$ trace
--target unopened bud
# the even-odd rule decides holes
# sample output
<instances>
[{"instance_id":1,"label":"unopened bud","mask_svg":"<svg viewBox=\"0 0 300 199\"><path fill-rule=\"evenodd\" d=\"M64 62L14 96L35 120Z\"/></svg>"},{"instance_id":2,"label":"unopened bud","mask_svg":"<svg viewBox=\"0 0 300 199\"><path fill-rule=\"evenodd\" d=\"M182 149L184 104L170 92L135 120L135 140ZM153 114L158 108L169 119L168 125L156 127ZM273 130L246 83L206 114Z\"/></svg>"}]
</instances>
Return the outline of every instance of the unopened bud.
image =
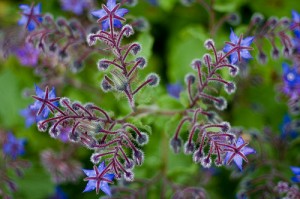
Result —
<instances>
[{"instance_id":1,"label":"unopened bud","mask_svg":"<svg viewBox=\"0 0 300 199\"><path fill-rule=\"evenodd\" d=\"M100 59L97 63L97 67L98 69L103 71L106 70L109 66L110 65L107 61L107 60L104 59Z\"/></svg>"},{"instance_id":2,"label":"unopened bud","mask_svg":"<svg viewBox=\"0 0 300 199\"><path fill-rule=\"evenodd\" d=\"M189 141L185 143L184 148L184 153L187 154L192 154L193 153L195 148L195 144L193 142L189 142Z\"/></svg>"},{"instance_id":3,"label":"unopened bud","mask_svg":"<svg viewBox=\"0 0 300 199\"><path fill-rule=\"evenodd\" d=\"M180 151L180 147L181 149L182 142L180 138L175 138L175 137L171 139L170 144L171 147L174 152L175 153L179 153Z\"/></svg>"},{"instance_id":4,"label":"unopened bud","mask_svg":"<svg viewBox=\"0 0 300 199\"><path fill-rule=\"evenodd\" d=\"M223 97L219 97L219 99L218 97L216 101L214 101L214 103L215 107L219 110L224 110L227 106L227 102Z\"/></svg>"},{"instance_id":5,"label":"unopened bud","mask_svg":"<svg viewBox=\"0 0 300 199\"><path fill-rule=\"evenodd\" d=\"M136 58L136 62L138 62L138 67L142 69L146 66L146 62L145 58L141 57L137 57L139 58Z\"/></svg>"},{"instance_id":6,"label":"unopened bud","mask_svg":"<svg viewBox=\"0 0 300 199\"><path fill-rule=\"evenodd\" d=\"M157 74L153 73L151 73L147 76L147 80L151 80L148 84L151 86L155 87L156 86L159 84L159 80L160 80Z\"/></svg>"},{"instance_id":7,"label":"unopened bud","mask_svg":"<svg viewBox=\"0 0 300 199\"><path fill-rule=\"evenodd\" d=\"M229 94L231 94L235 92L236 88L235 84L232 82L230 82L224 85L224 87L225 91Z\"/></svg>"},{"instance_id":8,"label":"unopened bud","mask_svg":"<svg viewBox=\"0 0 300 199\"><path fill-rule=\"evenodd\" d=\"M188 86L189 83L193 84L194 83L196 79L194 75L192 74L187 74L185 77L185 82Z\"/></svg>"},{"instance_id":9,"label":"unopened bud","mask_svg":"<svg viewBox=\"0 0 300 199\"><path fill-rule=\"evenodd\" d=\"M144 160L144 156L143 152L137 149L134 149L133 152L133 159L136 165L142 165L142 164Z\"/></svg>"},{"instance_id":10,"label":"unopened bud","mask_svg":"<svg viewBox=\"0 0 300 199\"><path fill-rule=\"evenodd\" d=\"M140 133L142 134L137 136L137 140L138 144L143 145L147 144L149 140L149 138L148 134L147 134L143 132Z\"/></svg>"}]
</instances>

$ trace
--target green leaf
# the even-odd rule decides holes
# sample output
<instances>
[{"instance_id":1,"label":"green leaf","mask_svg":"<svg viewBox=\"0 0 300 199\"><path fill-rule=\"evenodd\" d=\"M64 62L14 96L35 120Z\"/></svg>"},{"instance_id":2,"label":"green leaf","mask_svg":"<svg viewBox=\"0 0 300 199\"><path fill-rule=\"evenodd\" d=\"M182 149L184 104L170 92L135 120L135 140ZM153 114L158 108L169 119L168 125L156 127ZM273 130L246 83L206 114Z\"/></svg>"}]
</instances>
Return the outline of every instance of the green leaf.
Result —
<instances>
[{"instance_id":1,"label":"green leaf","mask_svg":"<svg viewBox=\"0 0 300 199\"><path fill-rule=\"evenodd\" d=\"M25 171L25 175L21 178L16 179L16 181L18 185L18 197L15 198L34 199L40 199L45 198L53 193L54 193L54 184L50 179L49 175L45 172L45 170L39 167L35 166Z\"/></svg>"},{"instance_id":2,"label":"green leaf","mask_svg":"<svg viewBox=\"0 0 300 199\"><path fill-rule=\"evenodd\" d=\"M217 0L213 6L214 10L215 10L219 12L235 12L244 2L244 0L236 0L234 1L230 0Z\"/></svg>"},{"instance_id":3,"label":"green leaf","mask_svg":"<svg viewBox=\"0 0 300 199\"><path fill-rule=\"evenodd\" d=\"M171 11L177 2L177 0L158 0L160 6L163 10L167 11Z\"/></svg>"},{"instance_id":4,"label":"green leaf","mask_svg":"<svg viewBox=\"0 0 300 199\"><path fill-rule=\"evenodd\" d=\"M168 49L169 53L168 58L168 63L169 67L167 73L168 71L169 82L175 82L184 79L184 76L188 73L193 71L190 65L193 59L198 58L202 58L203 53L206 53L206 49L203 46L204 41L209 37L205 32L203 27L196 25L198 26L189 26L184 28L175 36L170 40L169 48Z\"/></svg>"}]
</instances>

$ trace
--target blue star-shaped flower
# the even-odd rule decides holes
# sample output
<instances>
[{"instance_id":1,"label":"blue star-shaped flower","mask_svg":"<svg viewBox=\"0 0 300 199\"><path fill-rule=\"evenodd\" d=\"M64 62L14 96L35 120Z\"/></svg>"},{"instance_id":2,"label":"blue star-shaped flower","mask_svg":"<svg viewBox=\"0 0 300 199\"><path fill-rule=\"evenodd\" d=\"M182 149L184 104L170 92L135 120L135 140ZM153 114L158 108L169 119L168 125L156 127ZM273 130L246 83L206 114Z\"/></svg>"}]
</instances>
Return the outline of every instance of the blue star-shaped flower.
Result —
<instances>
[{"instance_id":1,"label":"blue star-shaped flower","mask_svg":"<svg viewBox=\"0 0 300 199\"><path fill-rule=\"evenodd\" d=\"M284 93L292 98L298 98L296 97L300 95L300 75L296 67L292 67L292 69L288 64L284 63L282 64L283 72L283 78L284 84L283 91Z\"/></svg>"},{"instance_id":2,"label":"blue star-shaped flower","mask_svg":"<svg viewBox=\"0 0 300 199\"><path fill-rule=\"evenodd\" d=\"M299 34L300 32L300 14L297 12L293 10L292 13L292 19L290 27L294 32L295 34Z\"/></svg>"},{"instance_id":3,"label":"blue star-shaped flower","mask_svg":"<svg viewBox=\"0 0 300 199\"><path fill-rule=\"evenodd\" d=\"M291 179L293 182L300 183L300 167L294 167L292 166L290 167L295 176L294 175Z\"/></svg>"},{"instance_id":4,"label":"blue star-shaped flower","mask_svg":"<svg viewBox=\"0 0 300 199\"><path fill-rule=\"evenodd\" d=\"M19 48L15 51L15 53L21 64L25 66L33 66L37 65L39 56L39 50L34 47L31 43L26 43L25 45Z\"/></svg>"},{"instance_id":5,"label":"blue star-shaped flower","mask_svg":"<svg viewBox=\"0 0 300 199\"><path fill-rule=\"evenodd\" d=\"M60 0L62 5L63 10L66 10L71 11L77 15L81 15L83 13L84 9L89 7L89 1L85 0Z\"/></svg>"},{"instance_id":6,"label":"blue star-shaped flower","mask_svg":"<svg viewBox=\"0 0 300 199\"><path fill-rule=\"evenodd\" d=\"M230 54L230 58L231 64L235 64L243 58L243 59L247 60L252 58L251 53L250 55L249 50L253 50L252 49L250 46L253 41L254 37L248 37L244 39L243 38L242 36L238 37L231 29L230 40L232 42L226 42L226 44L223 50L226 53L231 52Z\"/></svg>"},{"instance_id":7,"label":"blue star-shaped flower","mask_svg":"<svg viewBox=\"0 0 300 199\"><path fill-rule=\"evenodd\" d=\"M107 30L110 26L110 21L114 22L113 23L112 25L118 28L122 27L122 24L120 20L126 20L122 17L129 12L128 11L128 10L124 8L120 8L119 10L120 4L118 3L117 5L115 0L108 0L106 5L103 4L101 10L93 11L91 13L93 16L99 18L98 21L98 22L102 22L102 28L103 30Z\"/></svg>"},{"instance_id":8,"label":"blue star-shaped flower","mask_svg":"<svg viewBox=\"0 0 300 199\"><path fill-rule=\"evenodd\" d=\"M228 151L224 160L225 160L225 164L230 164L232 160L233 160L240 170L242 170L242 162L243 160L247 162L248 162L246 156L250 154L256 153L257 152L253 149L249 147L247 147L245 146L249 143L245 143L242 137L239 137L236 142L236 143L232 145L232 148L227 148L229 149L225 151Z\"/></svg>"},{"instance_id":9,"label":"blue star-shaped flower","mask_svg":"<svg viewBox=\"0 0 300 199\"><path fill-rule=\"evenodd\" d=\"M19 25L23 25L26 24L26 28L30 31L33 31L37 25L38 26L43 20L43 19L41 15L41 5L40 3L35 6L31 6L23 4L19 6L22 11L22 16L18 23Z\"/></svg>"},{"instance_id":10,"label":"blue star-shaped flower","mask_svg":"<svg viewBox=\"0 0 300 199\"><path fill-rule=\"evenodd\" d=\"M281 138L288 138L286 137L296 138L298 135L297 131L293 128L292 127L292 120L290 116L286 114L283 119L283 123L280 126L281 134Z\"/></svg>"},{"instance_id":11,"label":"blue star-shaped flower","mask_svg":"<svg viewBox=\"0 0 300 199\"><path fill-rule=\"evenodd\" d=\"M25 142L25 139L17 139L12 133L8 133L7 136L7 137L3 145L3 151L5 155L9 156L14 159L15 159L19 156L24 154L25 152L24 146Z\"/></svg>"},{"instance_id":12,"label":"blue star-shaped flower","mask_svg":"<svg viewBox=\"0 0 300 199\"><path fill-rule=\"evenodd\" d=\"M169 95L177 99L179 99L181 91L183 90L182 85L180 83L176 83L174 84L168 84L167 87L167 91Z\"/></svg>"},{"instance_id":13,"label":"blue star-shaped flower","mask_svg":"<svg viewBox=\"0 0 300 199\"><path fill-rule=\"evenodd\" d=\"M41 115L37 115L38 109L33 108L32 105L28 106L27 108L20 111L20 115L24 117L25 119L25 124L27 128L31 126L31 125L36 123L42 120L47 119L45 118Z\"/></svg>"},{"instance_id":14,"label":"blue star-shaped flower","mask_svg":"<svg viewBox=\"0 0 300 199\"><path fill-rule=\"evenodd\" d=\"M34 104L30 107L33 109L37 109L38 110L37 115L43 114L42 115L43 118L47 118L51 110L53 110L53 106L58 106L58 102L59 98L56 98L55 89L56 88L52 88L52 89L49 93L49 90L47 86L44 92L39 86L35 85L36 94L37 95L32 97L36 99L36 100Z\"/></svg>"},{"instance_id":15,"label":"blue star-shaped flower","mask_svg":"<svg viewBox=\"0 0 300 199\"><path fill-rule=\"evenodd\" d=\"M94 166L94 170L89 170L83 169L84 173L88 176L84 180L88 181L87 185L84 190L83 192L86 192L91 191L96 189L96 193L98 194L100 188L105 194L111 196L111 191L109 185L108 187L108 183L112 183L112 181L114 178L114 174L107 174L106 172L105 162L103 161L98 167Z\"/></svg>"}]
</instances>

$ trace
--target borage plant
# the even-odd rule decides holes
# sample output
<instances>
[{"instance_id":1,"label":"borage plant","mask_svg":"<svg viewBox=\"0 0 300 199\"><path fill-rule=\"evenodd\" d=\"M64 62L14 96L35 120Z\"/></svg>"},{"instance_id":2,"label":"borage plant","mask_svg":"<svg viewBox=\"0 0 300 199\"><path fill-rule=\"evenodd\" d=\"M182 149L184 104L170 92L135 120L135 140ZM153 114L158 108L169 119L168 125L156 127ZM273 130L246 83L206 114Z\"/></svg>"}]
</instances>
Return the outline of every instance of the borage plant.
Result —
<instances>
[{"instance_id":1,"label":"borage plant","mask_svg":"<svg viewBox=\"0 0 300 199\"><path fill-rule=\"evenodd\" d=\"M134 180L134 174L132 170L135 165L141 165L144 160L144 156L143 151L134 143L138 143L141 146L148 142L148 135L140 130L133 124L129 123L130 113L127 117L121 118L112 117L107 111L92 103L82 104L79 102L73 102L69 99L65 97L56 97L54 88L50 91L48 87L43 91L36 85L36 95L32 97L37 100L30 108L37 111L37 115L41 115L45 118L37 123L39 131L48 131L51 137L56 138L60 136L62 129L69 129L68 135L70 142L75 142L94 151L90 159L95 165L93 170L83 170L87 176L85 179L88 183L84 191L90 191L96 189L97 194L100 189L108 195L111 195L108 183L112 183L114 178L120 179L123 175L125 180L130 181ZM122 21L126 21L123 17L129 10L122 8L113 0L109 0L106 5L102 5L102 9L97 11L93 11L92 15L98 17L98 21L101 25L102 29L96 33L88 35L87 40L90 45L94 45L98 40L106 45L106 51L112 52L114 58L110 59L100 59L97 64L99 71L107 70L109 71L104 77L101 84L103 91L119 92L123 94L127 97L132 114L136 109L136 105L134 99L135 95L145 86L156 86L159 82L159 77L153 73L149 74L143 82L137 83L138 71L146 66L146 60L142 57L133 58L130 54L135 55L141 50L141 45L137 42L122 45L122 41L123 37L130 37L134 32L132 26L128 25L122 26ZM52 115L48 117L50 111Z\"/></svg>"}]
</instances>

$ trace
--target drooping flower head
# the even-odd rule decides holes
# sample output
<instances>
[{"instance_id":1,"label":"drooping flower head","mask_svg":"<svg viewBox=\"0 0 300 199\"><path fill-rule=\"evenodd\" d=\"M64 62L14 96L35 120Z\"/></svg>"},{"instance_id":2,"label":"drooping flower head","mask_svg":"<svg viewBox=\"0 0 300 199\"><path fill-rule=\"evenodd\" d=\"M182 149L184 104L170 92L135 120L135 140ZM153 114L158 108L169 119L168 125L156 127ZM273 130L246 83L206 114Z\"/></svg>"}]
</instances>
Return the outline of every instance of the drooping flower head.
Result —
<instances>
[{"instance_id":1,"label":"drooping flower head","mask_svg":"<svg viewBox=\"0 0 300 199\"><path fill-rule=\"evenodd\" d=\"M35 85L36 96L33 96L36 100L34 104L30 107L38 110L37 115L43 114L42 115L43 118L47 118L50 112L53 108L53 106L58 106L58 102L59 98L56 98L55 89L56 88L51 88L53 89L49 92L48 86L44 92L39 86Z\"/></svg>"},{"instance_id":2,"label":"drooping flower head","mask_svg":"<svg viewBox=\"0 0 300 199\"><path fill-rule=\"evenodd\" d=\"M27 43L25 44L16 50L16 55L22 65L27 66L33 66L37 65L39 56L39 50L34 47L31 43Z\"/></svg>"},{"instance_id":3,"label":"drooping flower head","mask_svg":"<svg viewBox=\"0 0 300 199\"><path fill-rule=\"evenodd\" d=\"M98 167L94 166L94 170L89 170L83 169L84 172L88 177L85 178L86 182L87 180L88 182L83 192L85 192L92 191L96 189L96 193L98 193L100 188L105 194L111 196L111 191L109 185L108 187L108 183L112 183L112 181L114 178L114 174L108 174L105 172L106 168L105 166L105 162L103 161Z\"/></svg>"},{"instance_id":4,"label":"drooping flower head","mask_svg":"<svg viewBox=\"0 0 300 199\"><path fill-rule=\"evenodd\" d=\"M254 37L246 37L244 40L242 35L239 37L235 34L233 30L231 30L230 38L230 42L226 42L226 44L223 50L226 53L230 53L230 60L231 64L235 64L243 59L247 60L252 58L251 53L250 55L249 50L253 50L252 49L250 46L253 41Z\"/></svg>"},{"instance_id":5,"label":"drooping flower head","mask_svg":"<svg viewBox=\"0 0 300 199\"><path fill-rule=\"evenodd\" d=\"M300 94L300 74L296 67L290 67L288 64L284 63L282 64L283 72L283 83L284 81L283 91L284 93L293 99L298 97Z\"/></svg>"},{"instance_id":6,"label":"drooping flower head","mask_svg":"<svg viewBox=\"0 0 300 199\"><path fill-rule=\"evenodd\" d=\"M291 179L293 182L300 183L300 167L296 167L292 166L290 167L291 169L294 174L294 175Z\"/></svg>"},{"instance_id":7,"label":"drooping flower head","mask_svg":"<svg viewBox=\"0 0 300 199\"><path fill-rule=\"evenodd\" d=\"M233 160L240 170L242 170L242 164L243 160L247 162L248 162L246 156L250 154L256 153L256 152L253 148L247 147L245 146L249 143L245 143L242 137L239 137L236 142L236 143L233 144L231 149L228 149L228 151L225 157L225 164L230 164L232 160Z\"/></svg>"},{"instance_id":8,"label":"drooping flower head","mask_svg":"<svg viewBox=\"0 0 300 199\"><path fill-rule=\"evenodd\" d=\"M93 16L98 18L98 22L102 22L102 28L103 30L107 30L111 26L110 24L110 20L113 24L111 25L114 26L118 28L122 27L122 24L120 20L126 20L122 17L129 12L128 11L128 10L124 8L120 8L119 10L120 4L118 3L117 5L115 0L108 0L106 5L102 4L102 9L90 12Z\"/></svg>"},{"instance_id":9,"label":"drooping flower head","mask_svg":"<svg viewBox=\"0 0 300 199\"><path fill-rule=\"evenodd\" d=\"M81 15L83 12L85 8L89 8L90 4L89 0L60 0L63 11L64 10L70 11L76 14L77 15Z\"/></svg>"},{"instance_id":10,"label":"drooping flower head","mask_svg":"<svg viewBox=\"0 0 300 199\"><path fill-rule=\"evenodd\" d=\"M20 5L19 7L22 11L22 16L18 23L20 25L26 25L26 27L29 31L33 31L43 20L41 13L41 3L39 3L35 6L31 6L24 4Z\"/></svg>"},{"instance_id":11,"label":"drooping flower head","mask_svg":"<svg viewBox=\"0 0 300 199\"><path fill-rule=\"evenodd\" d=\"M3 150L4 154L12 158L12 159L16 159L19 156L24 154L25 152L24 146L25 142L25 139L17 139L11 132L7 134L7 137L5 143L4 141Z\"/></svg>"},{"instance_id":12,"label":"drooping flower head","mask_svg":"<svg viewBox=\"0 0 300 199\"><path fill-rule=\"evenodd\" d=\"M169 95L177 99L179 99L181 91L183 90L182 85L180 83L176 83L174 84L168 84L167 87L167 91Z\"/></svg>"},{"instance_id":13,"label":"drooping flower head","mask_svg":"<svg viewBox=\"0 0 300 199\"><path fill-rule=\"evenodd\" d=\"M300 32L300 14L297 12L293 10L292 13L292 19L290 27L292 31L293 30L295 34L299 34Z\"/></svg>"}]
</instances>

